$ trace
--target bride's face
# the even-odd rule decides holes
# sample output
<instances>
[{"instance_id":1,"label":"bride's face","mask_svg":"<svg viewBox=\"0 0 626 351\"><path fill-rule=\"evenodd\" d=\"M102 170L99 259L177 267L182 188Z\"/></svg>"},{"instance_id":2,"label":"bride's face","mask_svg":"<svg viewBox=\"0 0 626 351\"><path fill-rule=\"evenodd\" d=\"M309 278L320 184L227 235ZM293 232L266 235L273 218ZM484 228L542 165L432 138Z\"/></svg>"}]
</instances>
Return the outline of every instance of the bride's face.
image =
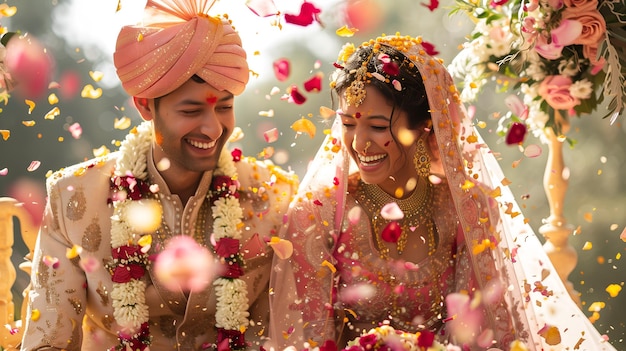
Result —
<instances>
[{"instance_id":1,"label":"bride's face","mask_svg":"<svg viewBox=\"0 0 626 351\"><path fill-rule=\"evenodd\" d=\"M406 112L397 109L393 112L393 105L376 88L366 85L366 96L364 100L358 107L348 106L342 95L340 100L339 111L343 125L343 145L348 148L348 152L357 165L363 182L378 185L389 194L402 195L406 194L414 187L417 176L413 160L418 131L408 129Z\"/></svg>"}]
</instances>

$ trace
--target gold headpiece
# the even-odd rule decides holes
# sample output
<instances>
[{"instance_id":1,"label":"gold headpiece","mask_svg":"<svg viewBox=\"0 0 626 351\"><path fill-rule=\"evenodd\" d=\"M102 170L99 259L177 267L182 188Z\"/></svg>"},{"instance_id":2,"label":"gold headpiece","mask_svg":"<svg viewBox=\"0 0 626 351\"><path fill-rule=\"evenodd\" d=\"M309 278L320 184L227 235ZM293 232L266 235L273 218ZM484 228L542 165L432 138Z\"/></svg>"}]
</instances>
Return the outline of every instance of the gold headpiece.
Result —
<instances>
[{"instance_id":1,"label":"gold headpiece","mask_svg":"<svg viewBox=\"0 0 626 351\"><path fill-rule=\"evenodd\" d=\"M356 49L352 43L344 45L338 57L338 61L345 63L361 49L368 47L372 47L372 51L368 56L363 58L360 67L347 72L348 75L354 75L354 79L344 92L344 97L348 105L359 106L364 100L366 96L365 86L370 83L373 77L383 82L391 84L395 90L400 91L403 89L402 82L394 78L398 75L401 67L406 66L410 69L415 69L416 56L407 54L411 47L417 45L421 45L422 41L421 37L400 36L397 32L395 36L382 36L363 43ZM372 72L368 72L368 66L374 56L378 62L375 64ZM401 55L390 56L388 52L385 48L393 48ZM336 81L331 83L331 87L336 86Z\"/></svg>"}]
</instances>

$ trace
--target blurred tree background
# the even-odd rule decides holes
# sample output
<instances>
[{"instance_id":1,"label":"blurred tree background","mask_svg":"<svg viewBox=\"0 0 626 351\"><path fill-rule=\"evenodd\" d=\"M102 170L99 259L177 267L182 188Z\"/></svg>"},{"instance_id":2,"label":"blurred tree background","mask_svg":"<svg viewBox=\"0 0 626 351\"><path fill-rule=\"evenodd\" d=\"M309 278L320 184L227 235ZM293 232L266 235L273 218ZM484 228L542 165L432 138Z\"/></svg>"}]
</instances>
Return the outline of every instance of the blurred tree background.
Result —
<instances>
[{"instance_id":1,"label":"blurred tree background","mask_svg":"<svg viewBox=\"0 0 626 351\"><path fill-rule=\"evenodd\" d=\"M321 9L320 20L306 27L295 26L275 17L260 18L245 7L245 0L221 0L234 24L242 35L254 73L247 91L236 99L236 116L245 137L234 145L243 149L244 153L262 158L273 153L269 159L303 177L308 161L313 157L324 136L323 130L330 125L320 114L320 106L331 107L328 79L341 46L348 41L356 44L382 33L419 35L434 45L445 62L450 62L473 26L464 15L449 16L453 0L442 0L438 9L431 11L424 0L310 0ZM14 16L0 18L0 24L9 30L30 34L41 42L55 62L53 80L64 88L54 89L35 101L31 113L23 95L13 94L6 105L0 105L0 130L10 130L10 138L0 141L0 196L16 197L32 209L37 222L43 206L45 177L50 172L94 156L94 150L105 147L113 152L128 130L114 129L115 118L129 117L134 126L141 121L117 81L111 56L119 26L140 21L144 0L121 0L122 11L116 13L118 0L4 0L18 9ZM626 251L626 244L619 238L626 225L626 146L624 115L620 116L613 125L599 113L574 119L568 136L578 142L573 148L565 147L564 158L570 172L570 182L564 210L566 219L577 231L569 240L578 253L578 265L569 278L580 295L585 313L592 315L588 308L594 302L606 303L594 325L620 350L626 332L626 323L622 314L626 306L626 291L612 298L605 290L609 284L624 285L626 265L621 257ZM487 124L481 133L493 150L498 153L504 173L511 182L510 186L535 232L550 213L542 182L548 148L530 136L526 143L539 143L544 151L540 157L526 158L517 147L507 146L496 133L498 112L507 112L502 102L505 96L487 87L476 105L476 119ZM291 72L287 80L279 81L273 73L272 62L285 57L291 64ZM296 132L291 126L299 118L309 119L318 128L314 136ZM302 84L315 74L324 74L321 92L305 92ZM304 104L297 105L282 98L293 84L308 98ZM277 7L284 13L298 13L302 1L275 0ZM102 96L94 99L81 97L81 91L87 83L102 89ZM358 27L359 31L351 38L340 37L334 32L343 25ZM13 294L18 297L29 278L19 271ZM262 133L276 127L280 134L278 141L268 144ZM26 249L18 241L13 256L16 263L21 262ZM70 132L70 127L76 123L82 127L82 134L76 139ZM54 91L61 101L51 105L46 96ZM55 106L61 112L53 119L43 118ZM90 71L103 72L104 79L97 81L90 77ZM35 121L34 126L26 126L24 121ZM119 14L125 11L129 16L123 20ZM346 7L353 10L347 18Z\"/></svg>"}]
</instances>

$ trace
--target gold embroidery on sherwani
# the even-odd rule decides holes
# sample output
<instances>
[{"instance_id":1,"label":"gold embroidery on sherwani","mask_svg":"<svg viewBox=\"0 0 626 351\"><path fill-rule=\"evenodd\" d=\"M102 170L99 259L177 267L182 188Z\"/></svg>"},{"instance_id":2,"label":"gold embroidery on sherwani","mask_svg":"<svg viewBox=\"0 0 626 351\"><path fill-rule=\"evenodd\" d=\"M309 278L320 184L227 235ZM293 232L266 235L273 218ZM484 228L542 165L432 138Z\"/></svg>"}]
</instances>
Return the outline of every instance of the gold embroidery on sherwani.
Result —
<instances>
[{"instance_id":1,"label":"gold embroidery on sherwani","mask_svg":"<svg viewBox=\"0 0 626 351\"><path fill-rule=\"evenodd\" d=\"M72 306L76 314L79 315L82 313L83 309L80 299L79 299L75 297L68 297L68 301Z\"/></svg>"},{"instance_id":2,"label":"gold embroidery on sherwani","mask_svg":"<svg viewBox=\"0 0 626 351\"><path fill-rule=\"evenodd\" d=\"M82 238L81 246L85 250L89 252L95 252L99 249L102 239L102 232L99 223L98 216L92 218L91 223L87 227Z\"/></svg>"},{"instance_id":3,"label":"gold embroidery on sherwani","mask_svg":"<svg viewBox=\"0 0 626 351\"><path fill-rule=\"evenodd\" d=\"M101 320L102 324L105 328L110 329L114 320L114 319L112 316L108 315L104 315Z\"/></svg>"},{"instance_id":4,"label":"gold embroidery on sherwani","mask_svg":"<svg viewBox=\"0 0 626 351\"><path fill-rule=\"evenodd\" d=\"M67 204L66 211L67 215L65 216L70 220L77 221L82 219L86 209L86 198L84 193L84 189L81 187L76 189L70 198Z\"/></svg>"},{"instance_id":5,"label":"gold embroidery on sherwani","mask_svg":"<svg viewBox=\"0 0 626 351\"><path fill-rule=\"evenodd\" d=\"M96 288L96 292L100 297L100 301L103 306L107 306L109 303L109 297L107 287L101 282L99 282L99 285L97 289Z\"/></svg>"},{"instance_id":6,"label":"gold embroidery on sherwani","mask_svg":"<svg viewBox=\"0 0 626 351\"><path fill-rule=\"evenodd\" d=\"M54 191L50 192L50 197L49 201L50 205L50 209L53 214L52 218L55 220L49 224L53 227L51 229L56 231L60 229L59 221L62 217L59 216L58 202L60 197L58 192Z\"/></svg>"}]
</instances>

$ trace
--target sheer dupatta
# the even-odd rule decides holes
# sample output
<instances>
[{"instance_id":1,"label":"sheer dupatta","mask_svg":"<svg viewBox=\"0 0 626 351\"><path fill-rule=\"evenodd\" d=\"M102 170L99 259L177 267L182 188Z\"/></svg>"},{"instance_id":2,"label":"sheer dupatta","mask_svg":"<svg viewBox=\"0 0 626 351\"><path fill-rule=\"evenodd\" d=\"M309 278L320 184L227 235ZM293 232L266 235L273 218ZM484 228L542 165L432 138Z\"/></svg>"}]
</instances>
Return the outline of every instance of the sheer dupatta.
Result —
<instances>
[{"instance_id":1,"label":"sheer dupatta","mask_svg":"<svg viewBox=\"0 0 626 351\"><path fill-rule=\"evenodd\" d=\"M476 289L468 292L484 312L478 337L492 340L495 346L507 351L514 340L524 341L529 350L615 350L600 335L583 313L571 299L532 229L526 223L511 192L502 182L504 178L499 165L474 127L459 99L453 80L440 61L428 55L421 45L413 45L406 54L418 68L424 80L441 161L454 202L467 252L465 257L469 264L458 266L458 281L472 281ZM335 238L341 231L342 222L350 209L345 208L346 189L351 160L341 145L341 122L338 118L308 169L290 209L288 227L281 235L294 244L294 255L288 259L274 258L274 269L270 283L271 320L270 334L272 346L280 350L291 344L301 350L305 342L312 338L322 340L339 338L336 325L341 325L343 316L332 310L337 288L333 257ZM463 319L448 315L445 329L463 328ZM456 291L463 291L470 287L458 286ZM449 339L453 344L457 338L453 333Z\"/></svg>"}]
</instances>

